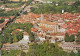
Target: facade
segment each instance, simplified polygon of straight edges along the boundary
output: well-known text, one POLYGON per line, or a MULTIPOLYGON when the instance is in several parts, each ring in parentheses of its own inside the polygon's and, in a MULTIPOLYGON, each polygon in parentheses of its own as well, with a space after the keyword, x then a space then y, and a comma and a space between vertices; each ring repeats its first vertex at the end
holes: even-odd
POLYGON ((24 40, 25 40, 29 41, 29 37, 28 33, 24 32, 23 39, 24 40))
POLYGON ((64 41, 64 36, 56 36, 58 42, 59 41, 64 41))
POLYGON ((63 42, 65 43, 61 43, 60 42, 59 47, 62 47, 63 50, 67 52, 69 52, 73 51, 74 53, 78 52, 79 49, 80 51, 80 45, 72 42, 63 42))
POLYGON ((44 39, 46 38, 38 37, 41 42, 42 40, 42 42, 46 40, 44 39))

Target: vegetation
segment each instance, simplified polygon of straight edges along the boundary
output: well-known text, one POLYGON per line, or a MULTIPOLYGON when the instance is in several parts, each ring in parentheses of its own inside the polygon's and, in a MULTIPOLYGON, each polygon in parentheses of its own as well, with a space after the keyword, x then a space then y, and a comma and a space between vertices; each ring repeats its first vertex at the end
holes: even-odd
POLYGON ((24 56, 25 54, 23 51, 19 50, 13 50, 9 51, 3 51, 1 52, 1 56, 24 56))
POLYGON ((67 53, 62 50, 62 49, 57 46, 57 44, 53 44, 47 43, 39 44, 35 43, 32 45, 30 45, 30 49, 28 53, 27 52, 27 56, 77 56, 79 55, 72 52, 73 53, 67 53))
POLYGON ((22 0, 18 0, 21 2, 22 4, 22 0))
MULTIPOLYGON (((34 35, 35 34, 31 33, 32 24, 31 23, 27 23, 21 24, 23 23, 16 24, 18 23, 14 23, 11 25, 5 30, 4 35, 5 36, 0 35, 0 41, 1 39, 0 44, 1 45, 4 43, 10 42, 9 43, 17 42, 22 39, 22 34, 23 36, 22 32, 16 31, 16 29, 22 29, 27 32, 28 32, 30 36, 30 40, 33 41, 34 41, 34 35), (12 35, 12 33, 13 33, 13 34, 12 35)), ((0 11, 0 16, 14 16, 12 15, 17 16, 15 15, 19 14, 20 10, 14 10, 6 12, 3 11, 5 10, 0 10, 1 12, 0 11)), ((30 0, 27 2, 27 6, 28 5, 34 0, 30 0)), ((6 26, 7 28, 7 25, 6 26)))
POLYGON ((76 41, 79 45, 80 43, 80 31, 77 35, 77 37, 76 41))
POLYGON ((18 13, 22 10, 14 10, 6 12, 2 10, 0 10, 1 12, 0 13, 0 17, 3 16, 14 16, 12 15, 16 16, 18 14, 20 14, 18 13))
MULTIPOLYGON (((42 0, 45 1, 54 1, 58 2, 62 1, 67 2, 74 2, 75 0, 42 0)), ((76 0, 77 1, 79 0, 76 0)))
POLYGON ((11 25, 5 30, 4 35, 5 36, 0 36, 1 43, 7 43, 7 42, 11 43, 16 42, 22 39, 22 34, 23 36, 22 32, 15 30, 18 29, 22 29, 27 32, 29 33, 31 42, 33 39, 34 41, 34 35, 35 34, 31 33, 32 24, 31 23, 27 23, 21 24, 23 23, 16 24, 18 23, 14 23, 11 25))
POLYGON ((7 0, 3 0, 5 1, 5 4, 2 0, 2 3, 0 0, 0 5, 4 6, 8 8, 17 8, 24 4, 25 3, 21 3, 17 2, 18 3, 14 2, 8 2, 7 0))
POLYGON ((67 3, 59 2, 58 3, 60 5, 56 6, 56 4, 55 6, 56 2, 50 3, 51 4, 47 3, 40 3, 36 5, 36 3, 34 7, 31 7, 31 11, 37 14, 40 14, 42 12, 47 14, 50 13, 57 13, 61 14, 62 13, 62 9, 64 9, 65 12, 76 13, 80 12, 79 8, 80 10, 80 1, 76 1, 73 5, 68 5, 67 3))
POLYGON ((69 36, 67 32, 65 35, 65 42, 71 42, 75 41, 75 36, 73 35, 69 36))
MULTIPOLYGON (((18 13, 22 10, 20 9, 18 10, 14 9, 16 10, 11 10, 6 12, 4 9, 0 9, 0 17, 3 16, 14 16, 12 15, 16 16, 18 14, 20 14, 18 13)), ((3 4, 1 1, 0 4, 6 7, 7 8, 16 8, 20 7, 23 3, 9 3, 3 4)))
POLYGON ((28 0, 26 4, 27 6, 34 0, 28 0))
POLYGON ((2 19, 1 18, 0 23, 2 23, 6 20, 2 19))
POLYGON ((6 51, 2 51, 1 54, 3 56, 80 56, 80 51, 76 54, 72 52, 71 53, 67 53, 62 50, 62 49, 57 46, 57 43, 54 44, 46 42, 42 44, 39 44, 35 43, 30 45, 30 48, 28 53, 26 53, 21 50, 16 50, 6 51))
POLYGON ((0 5, 4 4, 2 3, 4 2, 0 2, 0 5))
POLYGON ((22 3, 7 3, 4 5, 8 8, 17 8, 21 6, 22 5, 24 4, 22 3))

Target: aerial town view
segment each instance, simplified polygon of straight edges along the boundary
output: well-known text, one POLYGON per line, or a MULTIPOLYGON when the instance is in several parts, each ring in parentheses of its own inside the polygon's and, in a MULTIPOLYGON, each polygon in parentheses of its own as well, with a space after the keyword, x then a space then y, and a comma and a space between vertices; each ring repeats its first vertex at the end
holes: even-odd
POLYGON ((80 0, 0 0, 0 56, 80 56, 80 0))

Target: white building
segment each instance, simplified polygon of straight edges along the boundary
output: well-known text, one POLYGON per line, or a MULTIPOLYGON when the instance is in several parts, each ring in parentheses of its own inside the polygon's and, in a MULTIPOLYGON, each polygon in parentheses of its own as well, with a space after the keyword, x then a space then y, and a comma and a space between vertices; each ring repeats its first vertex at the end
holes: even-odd
POLYGON ((46 38, 38 37, 41 42, 43 42, 45 39, 46 38))
POLYGON ((64 13, 64 10, 62 10, 62 13, 64 13))
POLYGON ((57 6, 60 4, 57 4, 59 3, 55 4, 57 6))
POLYGON ((59 41, 64 41, 64 36, 56 36, 58 42, 59 41))
POLYGON ((23 37, 23 39, 19 41, 19 43, 23 43, 27 44, 31 41, 29 41, 29 36, 27 32, 24 32, 23 37))
POLYGON ((61 32, 65 32, 67 30, 64 28, 62 28, 58 31, 61 32))
POLYGON ((77 51, 80 50, 80 45, 73 42, 63 42, 65 43, 60 43, 59 46, 62 47, 63 50, 67 52, 69 52, 73 51, 75 53, 79 52, 77 51))
POLYGON ((4 27, 0 27, 0 31, 2 31, 2 28, 4 27))
POLYGON ((29 37, 28 33, 24 32, 23 39, 24 40, 25 40, 29 41, 29 37))

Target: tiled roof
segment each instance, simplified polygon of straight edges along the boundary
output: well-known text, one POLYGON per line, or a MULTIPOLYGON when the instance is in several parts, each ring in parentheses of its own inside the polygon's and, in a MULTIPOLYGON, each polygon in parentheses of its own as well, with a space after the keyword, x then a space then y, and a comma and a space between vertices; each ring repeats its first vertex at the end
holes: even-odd
POLYGON ((57 23, 46 21, 41 21, 41 23, 51 25, 56 25, 57 23))

